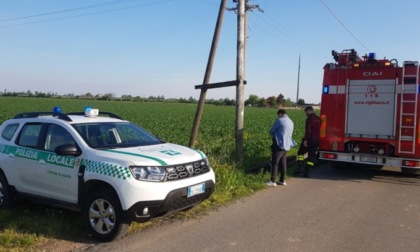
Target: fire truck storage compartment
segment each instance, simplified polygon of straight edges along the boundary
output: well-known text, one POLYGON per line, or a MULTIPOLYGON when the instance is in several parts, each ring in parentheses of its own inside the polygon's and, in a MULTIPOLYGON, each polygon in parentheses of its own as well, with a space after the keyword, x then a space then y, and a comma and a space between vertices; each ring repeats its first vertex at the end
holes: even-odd
POLYGON ((346 128, 346 132, 345 133, 347 137, 368 138, 394 139, 395 133, 395 112, 396 108, 395 104, 396 90, 396 79, 384 79, 382 80, 349 80, 348 90, 346 128))

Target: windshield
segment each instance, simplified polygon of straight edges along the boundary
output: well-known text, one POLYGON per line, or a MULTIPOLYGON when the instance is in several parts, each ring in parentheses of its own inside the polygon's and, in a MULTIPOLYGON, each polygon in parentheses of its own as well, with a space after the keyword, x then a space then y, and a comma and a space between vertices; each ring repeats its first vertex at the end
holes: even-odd
POLYGON ((154 145, 162 143, 162 141, 138 126, 131 123, 122 123, 98 123, 82 124, 78 124, 72 125, 82 137, 85 141, 90 147, 99 149, 120 148, 151 145, 154 145))

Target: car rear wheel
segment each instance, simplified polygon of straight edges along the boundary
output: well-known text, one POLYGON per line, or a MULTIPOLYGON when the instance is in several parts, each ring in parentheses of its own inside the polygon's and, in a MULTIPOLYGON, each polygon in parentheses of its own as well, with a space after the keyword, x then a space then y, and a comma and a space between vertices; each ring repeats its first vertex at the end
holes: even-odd
POLYGON ((9 186, 5 177, 1 171, 0 174, 0 209, 8 209, 12 207, 13 205, 13 200, 9 186))
POLYGON ((117 196, 111 189, 101 189, 90 194, 86 200, 83 211, 84 219, 89 230, 93 237, 100 241, 111 241, 119 238, 123 236, 127 233, 130 223, 124 216, 117 196))

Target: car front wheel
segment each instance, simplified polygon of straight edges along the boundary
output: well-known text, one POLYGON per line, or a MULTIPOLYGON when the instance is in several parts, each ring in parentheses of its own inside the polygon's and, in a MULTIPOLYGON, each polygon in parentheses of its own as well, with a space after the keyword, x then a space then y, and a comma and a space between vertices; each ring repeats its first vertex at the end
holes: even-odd
POLYGON ((86 200, 83 211, 84 219, 92 236, 98 240, 103 241, 111 241, 119 238, 123 236, 127 233, 130 223, 130 222, 125 219, 117 196, 112 190, 106 189, 101 189, 90 194, 86 200))

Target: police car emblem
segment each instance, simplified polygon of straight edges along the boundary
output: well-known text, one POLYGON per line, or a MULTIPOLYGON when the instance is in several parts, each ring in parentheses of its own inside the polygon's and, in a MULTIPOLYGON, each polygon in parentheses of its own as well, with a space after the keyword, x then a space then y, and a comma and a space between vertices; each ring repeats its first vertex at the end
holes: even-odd
POLYGON ((194 172, 193 165, 187 165, 186 168, 189 174, 189 175, 193 175, 194 172))

